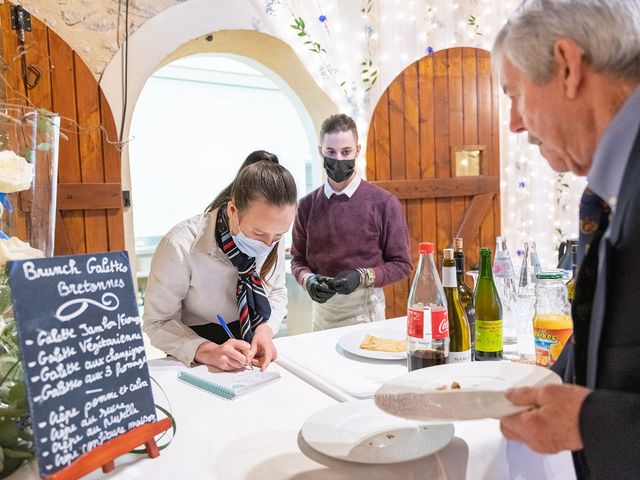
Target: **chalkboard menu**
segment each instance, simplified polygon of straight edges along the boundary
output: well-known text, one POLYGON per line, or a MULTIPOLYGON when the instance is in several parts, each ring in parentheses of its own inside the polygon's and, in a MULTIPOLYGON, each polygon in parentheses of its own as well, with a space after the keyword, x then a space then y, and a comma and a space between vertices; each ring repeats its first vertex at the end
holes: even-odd
POLYGON ((66 256, 8 262, 9 277, 24 369, 40 473, 44 477, 52 474, 70 464, 81 455, 137 426, 156 420, 154 406, 141 329, 141 322, 135 296, 127 252, 66 256))

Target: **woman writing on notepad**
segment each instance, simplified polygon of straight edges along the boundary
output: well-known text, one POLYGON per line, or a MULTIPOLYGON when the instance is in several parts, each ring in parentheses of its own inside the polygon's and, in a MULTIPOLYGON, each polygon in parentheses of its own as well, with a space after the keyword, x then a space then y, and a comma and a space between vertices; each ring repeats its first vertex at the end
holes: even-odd
POLYGON ((153 345, 190 366, 194 361, 226 370, 234 370, 253 364, 264 370, 277 355, 272 339, 286 313, 287 294, 285 284, 284 245, 280 240, 290 227, 295 214, 297 197, 295 181, 289 171, 272 160, 262 160, 241 169, 230 187, 218 196, 205 212, 176 225, 160 242, 153 258, 145 296, 144 329, 153 345), (225 320, 234 338, 230 338, 217 319, 218 314, 225 320))

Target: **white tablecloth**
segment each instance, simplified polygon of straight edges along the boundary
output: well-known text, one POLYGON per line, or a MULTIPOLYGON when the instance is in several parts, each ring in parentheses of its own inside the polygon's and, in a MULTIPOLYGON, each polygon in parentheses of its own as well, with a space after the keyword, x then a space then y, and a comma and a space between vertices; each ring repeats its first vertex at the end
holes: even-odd
MULTIPOLYGON (((158 479, 213 480, 345 479, 363 480, 438 479, 458 480, 469 479, 547 479, 569 480, 574 478, 569 454, 550 456, 535 455, 522 445, 505 441, 499 432, 497 420, 487 420, 455 423, 456 433, 451 443, 437 454, 410 462, 387 465, 360 465, 332 459, 311 449, 300 436, 300 428, 312 414, 338 402, 275 363, 270 369, 280 371, 282 378, 236 400, 226 400, 178 381, 175 375, 185 367, 173 360, 153 360, 149 363, 151 375, 161 384, 169 399, 177 424, 177 433, 171 444, 155 460, 139 455, 127 455, 116 460, 116 470, 107 476, 96 470, 87 478, 102 479, 158 479)), ((38 478, 36 463, 30 463, 11 476, 11 480, 32 480, 38 478)), ((380 367, 372 363, 365 363, 371 371, 365 375, 372 384, 383 378, 374 372, 380 367)), ((164 395, 154 388, 155 402, 166 407, 164 395)), ((311 347, 306 358, 322 356, 311 347)), ((391 376, 391 368, 405 369, 398 365, 387 365, 391 376)), ((321 346, 325 342, 310 342, 321 346)), ((350 370, 355 377, 358 370, 350 370)), ((314 373, 313 365, 308 369, 314 373)))
MULTIPOLYGON (((359 330, 370 333, 378 329, 406 329, 406 316, 394 319, 275 339, 278 352, 277 363, 320 390, 340 401, 346 401, 371 397, 382 384, 407 372, 406 361, 384 361, 365 358, 343 351, 338 345, 339 339, 345 334, 359 330)), ((461 447, 466 453, 459 458, 465 458, 466 476, 457 476, 447 478, 488 479, 548 479, 569 480, 576 477, 569 451, 554 455, 539 455, 524 445, 506 440, 499 431, 498 421, 489 419, 469 422, 455 422, 456 438, 463 440, 461 447)))
POLYGON ((351 326, 287 337, 277 338, 275 342, 278 352, 277 363, 317 388, 323 391, 337 400, 344 401, 367 398, 372 398, 376 390, 384 383, 396 377, 407 373, 406 360, 382 360, 370 359, 354 355, 344 351, 337 344, 340 337, 352 331, 361 330, 374 331, 379 328, 406 330, 406 319, 403 317, 395 319, 351 326))

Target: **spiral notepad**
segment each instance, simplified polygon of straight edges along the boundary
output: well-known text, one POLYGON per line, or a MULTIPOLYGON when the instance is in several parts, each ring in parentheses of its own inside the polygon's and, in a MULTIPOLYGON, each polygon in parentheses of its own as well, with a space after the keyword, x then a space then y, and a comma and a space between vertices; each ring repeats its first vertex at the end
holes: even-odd
POLYGON ((223 372, 213 373, 206 371, 207 378, 184 371, 180 371, 177 376, 178 380, 208 392, 228 399, 232 399, 250 392, 267 383, 280 378, 280 372, 262 372, 258 370, 249 369, 239 372, 223 372))

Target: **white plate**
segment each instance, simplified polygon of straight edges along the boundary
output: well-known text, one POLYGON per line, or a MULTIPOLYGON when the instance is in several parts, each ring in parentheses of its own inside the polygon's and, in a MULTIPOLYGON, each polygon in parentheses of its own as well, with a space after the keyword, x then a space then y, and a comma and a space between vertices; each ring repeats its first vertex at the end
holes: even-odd
POLYGON ((338 345, 348 352, 359 356, 376 359, 393 360, 397 360, 406 359, 406 352, 384 352, 361 349, 360 346, 366 335, 373 335, 380 338, 385 338, 398 340, 402 339, 406 339, 406 330, 397 329, 372 328, 368 330, 359 330, 348 333, 342 336, 338 341, 338 345))
POLYGON ((360 400, 334 405, 315 413, 304 424, 301 431, 304 439, 309 446, 326 455, 343 460, 360 463, 379 464, 403 462, 423 457, 435 453, 448 444, 454 435, 455 429, 451 423, 429 425, 403 419, 386 414, 377 408, 372 400, 360 400))
POLYGON ((524 386, 538 386, 551 383, 558 384, 563 382, 557 374, 545 368, 537 366, 503 361, 485 361, 479 362, 440 365, 416 370, 392 380, 381 387, 375 394, 375 402, 382 410, 400 417, 418 420, 467 420, 485 418, 498 418, 526 410, 530 407, 513 405, 503 394, 508 388, 524 386), (449 389, 453 381, 460 383, 461 388, 456 390, 449 389))

